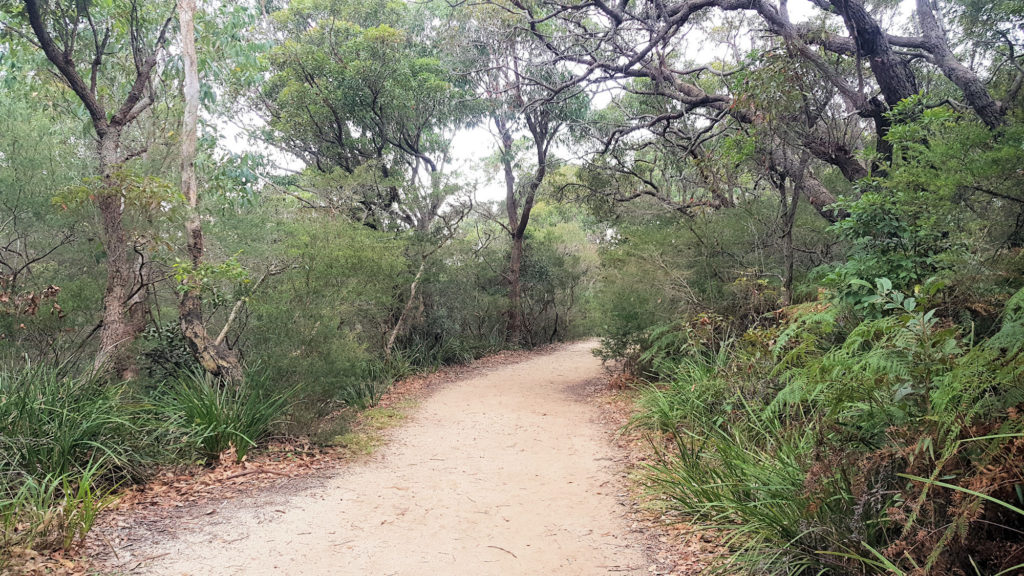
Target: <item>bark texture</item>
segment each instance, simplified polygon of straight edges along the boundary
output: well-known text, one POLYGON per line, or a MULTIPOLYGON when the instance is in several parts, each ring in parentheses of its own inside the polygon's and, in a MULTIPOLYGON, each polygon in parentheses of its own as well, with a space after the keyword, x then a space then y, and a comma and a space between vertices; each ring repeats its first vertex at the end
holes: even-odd
POLYGON ((396 323, 389 336, 384 348, 385 356, 390 357, 396 341, 398 337, 405 329, 413 310, 419 283, 425 270, 426 258, 423 258, 416 274, 410 285, 410 294, 396 323))
POLYGON ((1003 110, 989 92, 985 84, 973 70, 961 63, 951 50, 945 32, 941 26, 929 0, 916 0, 916 6, 918 19, 924 39, 924 47, 933 57, 933 61, 946 77, 960 88, 968 104, 989 128, 995 129, 1004 123, 1003 110))
POLYGON ((537 164, 528 182, 517 184, 513 168, 514 142, 511 130, 505 119, 498 115, 492 117, 501 139, 502 161, 506 187, 507 230, 512 241, 507 280, 509 284, 509 308, 506 329, 507 341, 512 344, 524 343, 524 322, 522 306, 522 286, 521 277, 525 236, 538 190, 546 177, 548 152, 554 134, 558 128, 552 124, 544 109, 521 111, 533 142, 537 164))
POLYGON ((126 190, 119 177, 125 158, 121 148, 124 130, 139 118, 153 103, 151 83, 173 14, 165 19, 150 47, 145 45, 146 32, 138 29, 139 21, 130 21, 130 48, 136 63, 134 79, 120 104, 111 115, 105 107, 98 82, 107 55, 111 29, 96 38, 89 67, 89 82, 82 76, 75 61, 75 41, 81 29, 90 28, 97 34, 87 3, 81 3, 71 20, 52 16, 50 4, 37 0, 24 0, 25 14, 39 47, 62 79, 74 93, 89 114, 96 137, 101 188, 93 197, 101 216, 102 228, 101 240, 107 256, 106 269, 107 283, 103 299, 103 313, 100 329, 100 342, 94 365, 97 372, 111 372, 129 380, 137 374, 129 347, 144 327, 146 319, 145 300, 147 284, 145 255, 129 238, 123 220, 126 190), (51 31, 51 24, 59 27, 51 31))
POLYGON ((859 0, 830 0, 831 6, 843 19, 847 29, 853 39, 858 56, 867 59, 873 75, 878 83, 886 103, 892 108, 902 100, 918 93, 917 81, 908 62, 894 52, 887 36, 877 21, 859 0))
POLYGON ((145 327, 146 316, 145 311, 146 284, 143 272, 147 264, 141 254, 135 259, 130 251, 126 232, 123 225, 123 197, 117 173, 120 169, 120 128, 110 128, 98 142, 102 188, 95 201, 101 216, 102 228, 102 242, 106 252, 106 286, 103 299, 103 311, 99 350, 94 363, 94 369, 100 372, 110 371, 123 379, 133 379, 137 374, 137 368, 128 348, 145 327))
MULTIPOLYGON (((178 5, 182 53, 184 64, 184 114, 182 130, 182 173, 181 188, 190 212, 186 222, 186 247, 193 272, 203 264, 204 242, 201 220, 198 209, 198 192, 195 165, 199 100, 199 84, 194 24, 195 0, 179 0, 178 5)), ((188 345, 198 361, 207 372, 230 382, 241 382, 243 374, 236 352, 210 337, 203 323, 201 289, 194 274, 186 279, 179 301, 179 312, 181 329, 188 345)))
MULTIPOLYGON (((506 338, 509 343, 517 344, 522 342, 521 274, 521 267, 523 248, 523 236, 518 233, 520 226, 520 217, 516 187, 516 180, 512 160, 514 140, 507 122, 501 117, 496 115, 493 119, 501 140, 501 146, 503 173, 506 187, 506 206, 507 226, 512 242, 507 279, 509 287, 509 306, 506 325, 506 338)), ((526 217, 530 216, 527 210, 526 217)))

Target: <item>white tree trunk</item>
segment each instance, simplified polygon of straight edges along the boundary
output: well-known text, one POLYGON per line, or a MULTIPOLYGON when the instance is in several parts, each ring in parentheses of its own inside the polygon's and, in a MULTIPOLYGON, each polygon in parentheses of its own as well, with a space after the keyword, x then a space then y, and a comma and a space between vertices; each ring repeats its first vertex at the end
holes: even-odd
MULTIPOLYGON (((186 222, 186 234, 187 250, 193 271, 202 264, 204 242, 198 206, 198 192, 195 166, 199 104, 199 86, 197 54, 195 40, 194 17, 197 0, 179 0, 178 7, 182 54, 184 67, 184 117, 181 131, 182 145, 182 170, 181 189, 188 206, 189 215, 186 222)), ((229 381, 239 382, 243 376, 236 353, 211 339, 203 323, 202 314, 202 303, 200 287, 191 285, 192 278, 188 278, 190 285, 180 296, 179 309, 181 329, 191 350, 206 371, 229 381)))

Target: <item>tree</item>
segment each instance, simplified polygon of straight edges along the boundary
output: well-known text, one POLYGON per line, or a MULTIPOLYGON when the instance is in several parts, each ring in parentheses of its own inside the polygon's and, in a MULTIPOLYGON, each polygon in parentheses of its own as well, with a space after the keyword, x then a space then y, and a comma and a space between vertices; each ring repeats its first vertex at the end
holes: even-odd
MULTIPOLYGON (((779 51, 807 77, 834 92, 830 113, 805 132, 801 142, 763 142, 766 166, 787 172, 790 179, 803 178, 808 200, 832 221, 841 216, 824 209, 834 198, 812 174, 797 175, 791 159, 801 157, 796 151, 777 155, 772 152, 792 146, 810 152, 816 161, 835 167, 851 182, 865 177, 871 168, 883 168, 891 149, 885 138, 892 122, 891 110, 903 100, 918 93, 925 62, 942 73, 983 123, 993 129, 1002 125, 1009 102, 998 103, 973 69, 957 58, 945 32, 939 12, 931 2, 919 1, 915 20, 921 36, 899 36, 883 29, 881 17, 859 0, 814 0, 821 14, 804 22, 792 22, 785 1, 684 0, 667 4, 658 2, 569 4, 551 0, 538 4, 514 3, 529 21, 532 33, 557 57, 576 66, 578 81, 620 85, 623 90, 656 95, 675 104, 658 115, 634 118, 634 126, 663 132, 670 126, 690 135, 690 142, 704 142, 728 132, 719 128, 735 123, 757 129, 774 111, 750 105, 748 92, 757 85, 730 83, 761 64, 764 50, 779 51), (756 48, 743 56, 744 47, 732 39, 717 41, 733 59, 718 57, 709 62, 692 62, 683 56, 687 40, 716 41, 703 22, 716 22, 739 15, 750 15, 772 35, 764 43, 748 40, 756 48), (838 120, 852 112, 872 124, 876 156, 872 166, 864 166, 856 156, 866 148, 868 125, 845 130, 838 120), (848 31, 848 37, 834 32, 837 23, 848 31), (686 118, 704 118, 687 126, 686 118)), ((1019 70, 1014 58, 992 50, 991 44, 979 43, 971 47, 1019 70)), ((1017 54, 1021 38, 1006 35, 1009 55, 1017 54)), ((1017 73, 1008 95, 1016 99, 1022 75, 1017 73)), ((733 20, 752 33, 754 25, 733 20)))
POLYGON ((439 57, 441 46, 428 8, 381 2, 297 2, 273 16, 276 32, 289 39, 270 54, 270 80, 250 88, 248 96, 268 122, 271 142, 299 157, 309 166, 302 184, 309 207, 345 215, 376 229, 415 228, 426 230, 444 205, 445 174, 453 131, 475 120, 476 107, 455 77, 442 67, 439 57), (424 195, 424 202, 412 197, 424 195))
POLYGON ((505 190, 505 220, 500 224, 510 238, 511 245, 506 278, 509 288, 509 305, 507 313, 506 341, 516 346, 523 343, 522 269, 526 234, 538 192, 552 167, 552 147, 571 122, 582 120, 587 106, 587 100, 578 88, 567 82, 570 75, 545 60, 542 46, 518 28, 518 22, 507 15, 501 7, 483 6, 466 14, 458 29, 464 43, 459 54, 461 73, 472 79, 478 96, 486 102, 490 121, 493 127, 505 190), (523 159, 519 155, 525 144, 532 158, 523 159))
POLYGON ((208 334, 203 322, 202 308, 201 281, 197 274, 203 264, 204 238, 198 204, 198 188, 195 165, 196 157, 198 115, 200 104, 200 93, 194 19, 196 8, 196 0, 178 0, 178 9, 184 78, 183 86, 184 102, 184 114, 181 133, 181 189, 188 208, 188 214, 185 226, 189 273, 185 275, 179 299, 180 326, 187 343, 200 364, 207 372, 231 382, 240 382, 242 378, 241 366, 236 353, 208 334))
POLYGON ((106 280, 99 348, 95 362, 96 369, 112 369, 122 377, 133 378, 135 371, 127 349, 146 324, 144 303, 148 281, 148 262, 136 239, 131 241, 123 223, 128 194, 132 194, 132 180, 124 175, 126 163, 144 152, 147 142, 126 151, 124 144, 131 130, 155 101, 169 31, 174 15, 173 3, 133 0, 127 3, 59 2, 54 3, 27 0, 16 5, 4 3, 4 15, 27 21, 30 30, 13 29, 42 52, 84 108, 95 136, 98 188, 91 196, 101 216, 102 228, 101 240, 106 254, 106 280))
POLYGON ((36 363, 64 364, 75 348, 70 335, 88 329, 95 321, 88 297, 99 299, 103 286, 88 255, 88 228, 78 217, 77 211, 54 203, 54 192, 79 184, 83 176, 90 173, 90 167, 80 153, 84 138, 73 136, 80 126, 60 112, 60 98, 53 98, 53 84, 48 74, 29 77, 21 72, 32 66, 35 50, 26 44, 11 42, 4 48, 0 63, 0 335, 0 347, 4 348, 3 356, 27 358, 36 363), (89 295, 80 301, 67 293, 89 295), (68 277, 67 270, 76 270, 76 275, 68 277))
POLYGON ((279 31, 290 39, 271 54, 271 80, 253 96, 265 111, 273 141, 308 163, 301 185, 306 206, 349 217, 373 229, 394 231, 410 235, 410 259, 415 270, 405 301, 384 338, 384 353, 389 356, 399 336, 406 330, 428 260, 452 238, 472 206, 456 176, 450 172, 451 141, 455 131, 475 121, 480 111, 461 79, 443 66, 440 57, 443 43, 430 9, 384 2, 313 2, 293 4, 273 17, 279 31))

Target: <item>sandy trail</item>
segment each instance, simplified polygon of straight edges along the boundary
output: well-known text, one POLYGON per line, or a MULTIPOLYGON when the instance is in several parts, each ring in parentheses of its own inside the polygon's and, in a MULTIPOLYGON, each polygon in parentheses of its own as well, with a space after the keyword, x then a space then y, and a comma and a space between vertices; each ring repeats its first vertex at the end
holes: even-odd
POLYGON ((146 553, 157 558, 139 570, 146 574, 211 576, 220 575, 557 575, 646 574, 648 565, 641 544, 630 535, 624 516, 626 509, 617 494, 623 492, 621 469, 607 433, 595 419, 595 408, 572 397, 571 387, 601 374, 599 362, 589 353, 593 343, 580 343, 450 384, 428 397, 376 455, 282 502, 265 495, 224 504, 215 515, 203 516, 199 509, 185 527, 146 553))

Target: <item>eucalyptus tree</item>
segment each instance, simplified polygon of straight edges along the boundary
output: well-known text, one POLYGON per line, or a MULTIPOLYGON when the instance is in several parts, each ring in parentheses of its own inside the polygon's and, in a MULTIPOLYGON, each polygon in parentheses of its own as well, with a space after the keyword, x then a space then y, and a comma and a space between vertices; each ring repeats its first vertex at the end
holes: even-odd
POLYGON ((125 228, 125 212, 145 191, 139 191, 139 179, 130 174, 128 163, 146 152, 149 142, 133 133, 159 96, 167 46, 172 33, 175 2, 136 0, 125 2, 101 2, 25 0, 0 4, 6 28, 42 52, 58 76, 77 100, 93 134, 97 169, 97 186, 87 195, 99 210, 102 230, 101 238, 106 257, 106 279, 99 348, 95 363, 97 369, 113 369, 130 378, 133 374, 132 363, 127 352, 128 347, 144 327, 147 318, 144 303, 147 289, 149 260, 140 245, 144 241, 125 228))
POLYGON ((200 84, 195 25, 196 0, 178 0, 178 14, 181 52, 183 65, 183 84, 184 109, 181 132, 181 189, 188 211, 185 226, 185 240, 189 268, 183 276, 179 299, 179 319, 182 332, 189 347, 200 364, 207 372, 231 382, 239 382, 242 378, 242 369, 236 352, 209 335, 204 324, 201 279, 199 274, 204 258, 204 238, 201 217, 199 213, 199 192, 195 166, 200 102, 200 84))
POLYGON ((306 184, 314 193, 317 208, 348 215, 372 228, 408 227, 425 229, 444 206, 445 172, 449 163, 451 137, 456 129, 474 120, 474 108, 456 79, 442 67, 437 54, 441 48, 436 31, 441 22, 425 7, 382 1, 367 2, 314 0, 293 3, 271 16, 273 34, 284 40, 269 54, 269 78, 249 90, 248 99, 267 122, 270 141, 301 159, 308 166, 306 184), (406 203, 410 194, 436 196, 426 202, 406 203))
POLYGON ((480 108, 463 80, 442 64, 445 18, 435 7, 382 1, 367 2, 314 0, 294 3, 272 15, 274 33, 285 40, 269 54, 269 80, 249 91, 249 99, 266 119, 271 141, 304 161, 307 167, 298 186, 308 193, 299 197, 306 206, 353 219, 373 229, 408 234, 415 270, 405 302, 384 338, 384 353, 389 353, 407 326, 427 260, 451 239, 472 205, 466 188, 452 168, 451 147, 455 132, 477 121, 480 108))
POLYGON ((798 174, 800 149, 812 154, 811 170, 817 165, 835 167, 850 181, 860 180, 876 168, 883 168, 891 149, 885 137, 893 120, 892 109, 928 84, 931 91, 976 114, 988 128, 1004 125, 1006 113, 1017 97, 1023 75, 1017 56, 1022 39, 1019 31, 1008 28, 998 44, 972 42, 968 35, 955 36, 949 21, 969 8, 920 0, 909 26, 918 32, 910 36, 896 34, 899 12, 888 4, 869 5, 859 0, 813 0, 810 17, 794 22, 785 1, 685 0, 674 2, 595 2, 575 3, 547 0, 537 3, 515 2, 536 37, 561 59, 576 65, 580 81, 617 84, 624 90, 660 97, 670 102, 661 112, 626 118, 632 129, 663 131, 676 129, 687 140, 686 151, 708 143, 714 136, 731 134, 727 127, 754 133, 776 114, 773 109, 755 107, 751 101, 759 85, 744 80, 761 66, 768 51, 784 57, 799 74, 833 93, 827 113, 802 131, 802 137, 794 141, 762 140, 764 166, 803 179, 810 202, 832 221, 843 214, 823 209, 833 199, 814 173, 798 174), (739 32, 717 42, 711 30, 737 26, 739 32), (994 73, 988 84, 982 79, 990 64, 994 73), (936 70, 946 86, 928 74, 936 70), (714 56, 705 50, 715 45, 714 56), (1010 81, 995 81, 1010 74, 1010 81))
POLYGON ((483 103, 496 140, 497 152, 505 187, 504 221, 497 221, 512 242, 505 276, 509 289, 506 334, 508 342, 517 345, 523 342, 522 272, 525 240, 533 208, 545 179, 555 166, 554 147, 585 116, 588 105, 586 94, 571 82, 571 75, 550 58, 543 46, 522 27, 523 22, 504 6, 483 4, 475 7, 463 6, 454 29, 457 35, 451 44, 451 65, 472 83, 476 95, 483 103))

